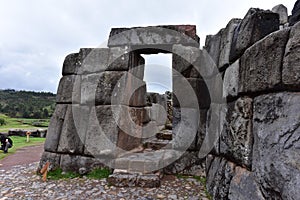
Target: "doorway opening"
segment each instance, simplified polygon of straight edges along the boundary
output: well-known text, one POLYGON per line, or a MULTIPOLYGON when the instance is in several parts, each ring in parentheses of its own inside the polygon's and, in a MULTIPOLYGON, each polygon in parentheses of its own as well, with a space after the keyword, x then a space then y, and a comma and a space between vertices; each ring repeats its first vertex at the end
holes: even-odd
POLYGON ((172 92, 172 54, 166 54, 161 53, 157 54, 142 54, 142 56, 145 60, 144 81, 146 82, 147 92, 150 93, 154 93, 165 94, 166 91, 172 92))

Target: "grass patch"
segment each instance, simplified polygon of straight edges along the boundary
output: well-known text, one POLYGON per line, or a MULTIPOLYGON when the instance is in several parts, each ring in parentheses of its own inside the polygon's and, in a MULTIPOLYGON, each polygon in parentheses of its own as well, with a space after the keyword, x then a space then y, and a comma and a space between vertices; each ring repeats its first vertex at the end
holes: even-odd
POLYGON ((0 127, 0 132, 7 132, 11 129, 36 129, 42 127, 48 127, 50 119, 34 119, 16 118, 11 118, 3 114, 0 114, 0 118, 4 119, 6 124, 1 126, 0 127))
POLYGON ((80 175, 76 173, 70 172, 63 172, 62 169, 58 168, 58 169, 51 171, 48 172, 48 178, 52 180, 66 179, 70 179, 78 177, 80 177, 80 175))
POLYGON ((108 178, 111 173, 111 172, 112 171, 107 168, 97 168, 95 169, 86 175, 88 178, 93 179, 99 179, 108 178))
MULTIPOLYGON (((79 177, 81 178, 84 176, 80 174, 68 171, 69 172, 63 172, 61 168, 58 168, 58 169, 51 171, 48 172, 48 179, 53 180, 67 179, 71 179, 79 177)), ((107 168, 97 168, 85 175, 85 176, 90 179, 101 179, 108 178, 108 177, 111 173, 111 171, 107 168)))
POLYGON ((13 147, 9 149, 7 154, 1 153, 0 154, 0 159, 2 159, 7 156, 10 155, 14 154, 17 150, 23 147, 30 146, 32 146, 42 144, 45 142, 45 138, 42 138, 30 137, 30 141, 28 142, 26 142, 26 137, 16 136, 10 136, 13 142, 13 147))

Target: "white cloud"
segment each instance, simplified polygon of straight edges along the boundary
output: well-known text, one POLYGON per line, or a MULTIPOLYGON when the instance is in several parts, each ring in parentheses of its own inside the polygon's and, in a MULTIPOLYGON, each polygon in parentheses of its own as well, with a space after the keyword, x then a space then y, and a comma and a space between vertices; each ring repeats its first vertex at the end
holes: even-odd
POLYGON ((242 0, 244 1, 236 0, 221 0, 193 0, 189 1, 169 0, 154 0, 150 1, 130 0, 100 0, 45 0, 41 1, 37 0, 11 0, 0 2, 0 88, 8 88, 32 90, 40 90, 56 92, 57 85, 60 77, 63 60, 66 55, 72 52, 76 52, 82 47, 95 47, 107 40, 111 27, 123 27, 157 25, 170 24, 196 24, 198 32, 201 38, 201 44, 204 44, 205 35, 210 34, 214 34, 220 29, 226 26, 227 22, 232 18, 242 18, 250 7, 259 7, 265 9, 270 9, 277 4, 282 3, 286 5, 290 12, 294 4, 295 0, 242 0), (25 75, 30 73, 30 77, 25 75))

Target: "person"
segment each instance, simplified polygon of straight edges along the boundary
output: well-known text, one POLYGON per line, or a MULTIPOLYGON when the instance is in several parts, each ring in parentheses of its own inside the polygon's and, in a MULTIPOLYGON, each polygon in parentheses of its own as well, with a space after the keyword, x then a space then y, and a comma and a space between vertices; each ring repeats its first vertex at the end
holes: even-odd
POLYGON ((5 151, 3 152, 6 153, 8 152, 8 148, 11 148, 13 145, 13 141, 8 137, 4 135, 1 135, 0 140, 1 144, 1 148, 0 150, 1 150, 5 151))

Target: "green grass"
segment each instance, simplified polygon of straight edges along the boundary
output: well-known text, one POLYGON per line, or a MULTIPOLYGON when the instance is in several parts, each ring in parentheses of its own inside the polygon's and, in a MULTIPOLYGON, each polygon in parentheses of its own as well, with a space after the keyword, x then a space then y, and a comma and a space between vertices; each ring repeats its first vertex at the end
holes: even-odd
POLYGON ((6 124, 2 126, 0 126, 0 132, 7 132, 11 129, 36 129, 42 127, 48 127, 50 119, 33 119, 15 118, 11 118, 3 114, 0 114, 0 118, 2 118, 5 120, 6 124))
POLYGON ((26 137, 14 136, 9 137, 12 139, 13 143, 13 147, 8 149, 8 153, 6 154, 3 153, 3 151, 0 151, 0 159, 2 159, 7 156, 10 155, 14 154, 17 150, 23 147, 30 146, 38 145, 39 144, 43 144, 45 142, 45 138, 40 138, 30 137, 30 141, 28 142, 26 142, 26 137))
POLYGON ((58 168, 58 169, 51 171, 48 172, 48 179, 53 180, 67 179, 72 178, 80 177, 80 175, 73 172, 68 172, 64 173, 62 170, 63 169, 58 168))
POLYGON ((105 168, 97 168, 95 169, 89 173, 87 175, 88 178, 93 179, 99 179, 108 178, 111 173, 111 171, 109 169, 105 168))
MULTIPOLYGON (((80 177, 82 177, 83 176, 77 173, 71 172, 63 172, 62 169, 58 168, 58 169, 51 171, 48 172, 48 179, 52 180, 69 179, 80 177)), ((86 175, 87 178, 92 179, 99 179, 108 178, 108 177, 111 173, 111 171, 109 169, 105 168, 97 168, 87 174, 86 175)))

